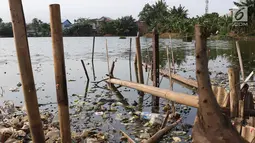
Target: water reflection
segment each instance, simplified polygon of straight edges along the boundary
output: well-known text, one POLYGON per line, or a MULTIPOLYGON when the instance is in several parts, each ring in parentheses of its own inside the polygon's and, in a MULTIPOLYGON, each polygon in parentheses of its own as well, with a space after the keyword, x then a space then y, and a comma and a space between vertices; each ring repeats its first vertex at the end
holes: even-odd
MULTIPOLYGON (((218 40, 216 41, 208 41, 207 45, 209 49, 208 53, 209 55, 209 69, 211 66, 211 69, 216 70, 213 68, 222 68, 222 66, 226 68, 230 66, 239 66, 239 63, 236 49, 235 45, 235 41, 224 41, 218 40)), ((194 42, 190 43, 185 43, 178 40, 173 40, 173 49, 175 64, 178 68, 183 68, 181 69, 190 68, 195 69, 195 63, 194 52, 195 46, 194 42)), ((254 48, 255 42, 251 41, 240 41, 240 45, 241 51, 244 67, 245 75, 247 76, 255 67, 255 46, 254 48)), ((167 58, 165 50, 167 43, 168 40, 161 40, 160 47, 160 59, 159 57, 161 67, 167 67, 167 58)), ((148 62, 147 58, 148 59, 152 59, 152 49, 150 45, 151 44, 149 40, 148 39, 144 41, 148 44, 144 44, 144 48, 142 50, 142 54, 144 61, 142 62, 148 62)), ((170 59, 172 58, 171 56, 170 59)))

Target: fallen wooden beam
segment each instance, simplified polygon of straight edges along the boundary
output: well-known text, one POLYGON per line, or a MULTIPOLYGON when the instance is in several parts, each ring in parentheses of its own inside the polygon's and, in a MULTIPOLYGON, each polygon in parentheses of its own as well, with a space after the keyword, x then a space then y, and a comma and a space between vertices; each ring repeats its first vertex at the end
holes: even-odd
POLYGON ((111 78, 113 79, 108 79, 107 82, 115 84, 117 84, 131 88, 136 89, 140 91, 146 92, 158 97, 167 99, 175 102, 189 106, 198 108, 198 98, 195 96, 190 95, 182 93, 175 92, 164 89, 162 89, 155 87, 142 84, 140 84, 132 82, 121 80, 115 79, 111 78))
MULTIPOLYGON (((197 108, 199 107, 198 102, 198 96, 195 96, 182 93, 174 92, 166 89, 162 89, 155 87, 147 85, 121 80, 112 78, 107 80, 106 81, 106 82, 114 84, 116 84, 131 88, 148 93, 158 97, 173 101, 178 103, 181 104, 197 108)), ((255 110, 250 109, 246 109, 244 113, 245 115, 254 116, 255 116, 255 110)), ((231 113, 230 112, 230 109, 225 107, 221 107, 221 111, 227 114, 231 113)))
MULTIPOLYGON (((178 81, 183 83, 192 87, 198 88, 198 86, 197 81, 185 78, 182 77, 182 76, 175 74, 171 73, 171 78, 178 81)), ((160 69, 159 71, 161 75, 166 76, 164 77, 169 77, 169 72, 166 70, 160 69)), ((152 67, 152 66, 145 63, 143 63, 143 66, 147 66, 147 68, 151 69, 152 67)))

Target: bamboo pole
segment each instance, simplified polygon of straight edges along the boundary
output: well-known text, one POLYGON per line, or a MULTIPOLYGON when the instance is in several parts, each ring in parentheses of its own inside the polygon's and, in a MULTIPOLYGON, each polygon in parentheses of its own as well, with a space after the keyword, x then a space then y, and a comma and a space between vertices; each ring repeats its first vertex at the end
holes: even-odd
POLYGON ((94 30, 93 41, 92 54, 92 62, 94 62, 94 54, 95 42, 95 32, 94 30))
MULTIPOLYGON (((136 38, 136 53, 137 63, 138 73, 139 83, 144 84, 144 78, 143 74, 142 61, 141 53, 140 40, 139 33, 136 38)), ((144 96, 144 93, 142 92, 139 93, 141 94, 139 95, 144 96)))
POLYGON ((40 143, 44 143, 45 141, 39 110, 37 96, 34 81, 33 73, 31 63, 27 36, 26 29, 25 19, 23 10, 22 1, 20 0, 9 0, 9 4, 12 21, 12 25, 15 42, 17 54, 18 61, 19 65, 20 75, 22 83, 24 98, 27 111, 30 129, 31 135, 33 142, 40 143))
MULTIPOLYGON (((170 91, 166 89, 162 89, 155 87, 147 85, 122 80, 112 78, 110 79, 104 80, 109 83, 116 84, 130 88, 145 92, 146 93, 152 94, 153 96, 157 96, 164 99, 171 100, 177 103, 193 107, 198 108, 199 108, 198 101, 198 96, 189 95, 187 94, 170 91)), ((244 111, 245 115, 255 116, 255 110, 247 109, 244 111)), ((223 106, 221 107, 221 111, 227 114, 228 116, 230 109, 223 106)))
POLYGON ((239 72, 238 70, 233 68, 229 68, 228 73, 229 78, 230 94, 230 117, 233 118, 238 117, 238 107, 240 106, 238 106, 240 98, 240 87, 239 82, 240 84, 239 72))
POLYGON ((135 72, 136 78, 137 83, 139 83, 138 71, 137 62, 137 54, 135 54, 134 65, 135 72))
POLYGON ((198 107, 197 101, 198 103, 198 98, 195 96, 175 92, 164 89, 160 89, 156 87, 142 84, 127 81, 115 79, 111 78, 113 79, 108 79, 107 82, 115 84, 117 84, 131 88, 137 89, 137 90, 145 92, 153 95, 159 97, 174 101, 175 102, 189 106, 194 107, 198 107))
POLYGON ((172 45, 173 47, 171 35, 169 33, 170 44, 170 48, 171 52, 172 62, 173 67, 174 71, 173 69, 174 73, 175 73, 175 63, 173 50, 172 45))
POLYGON ((239 60, 239 62, 241 70, 242 77, 243 81, 245 80, 244 69, 243 65, 242 58, 241 54, 240 49, 239 41, 236 41, 236 46, 239 60))
POLYGON ((132 70, 131 66, 132 68, 131 63, 132 49, 132 38, 130 38, 130 44, 129 57, 129 62, 130 76, 130 81, 132 81, 132 70))
POLYGON ((60 131, 62 143, 69 143, 71 142, 70 121, 69 116, 68 95, 67 90, 66 75, 65 66, 64 51, 63 46, 62 27, 61 22, 60 5, 58 4, 53 4, 49 6, 50 10, 51 31, 53 51, 54 61, 55 77, 56 83, 56 87, 58 106, 58 111, 60 122, 60 131))
POLYGON ((106 55, 108 68, 108 73, 110 73, 110 71, 109 58, 108 47, 108 43, 106 38, 106 55))
MULTIPOLYGON (((152 69, 153 73, 153 86, 158 87, 159 87, 159 34, 158 34, 156 29, 153 29, 152 48, 153 46, 153 65, 152 69)), ((152 96, 152 101, 153 107, 158 107, 159 105, 159 97, 152 96)))

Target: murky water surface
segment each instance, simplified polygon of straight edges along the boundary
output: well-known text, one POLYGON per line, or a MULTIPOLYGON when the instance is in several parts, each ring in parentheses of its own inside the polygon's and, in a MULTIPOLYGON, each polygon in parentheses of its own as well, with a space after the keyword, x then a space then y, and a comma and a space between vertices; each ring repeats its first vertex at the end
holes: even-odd
MULTIPOLYGON (((72 130, 76 132, 81 132, 86 129, 105 133, 110 142, 119 142, 121 135, 118 130, 123 130, 133 138, 137 140, 143 132, 147 132, 151 133, 156 132, 148 130, 152 127, 143 126, 149 121, 136 119, 130 113, 139 108, 134 101, 138 101, 139 96, 136 90, 123 87, 119 88, 120 95, 106 89, 106 83, 102 82, 96 86, 92 81, 98 81, 104 79, 108 71, 105 43, 107 38, 109 51, 110 65, 113 60, 117 59, 114 71, 114 76, 123 80, 128 80, 137 81, 134 72, 133 61, 135 53, 135 37, 131 37, 124 39, 120 39, 117 37, 97 37, 96 40, 94 62, 94 70, 91 62, 92 42, 92 37, 80 37, 78 38, 64 38, 65 57, 68 86, 68 90, 72 130), (88 89, 86 91, 87 81, 81 62, 81 58, 85 62, 90 78, 88 89), (132 68, 131 66, 132 78, 130 77, 129 56, 129 46, 130 38, 132 38, 132 68)), ((29 44, 39 104, 42 104, 40 110, 48 111, 53 113, 57 113, 56 97, 51 38, 29 38, 29 44)), ((22 87, 17 87, 17 83, 21 82, 18 67, 14 39, 10 38, 0 38, 0 86, 1 104, 6 100, 10 100, 14 101, 16 105, 20 106, 24 105, 24 100, 22 92, 22 87), (14 88, 17 91, 13 92, 14 88)), ((234 65, 239 65, 234 42, 217 40, 218 41, 208 41, 210 59, 209 64, 209 69, 211 73, 211 77, 221 74, 227 74, 228 67, 234 65)), ((175 68, 178 74, 185 77, 195 79, 195 71, 194 42, 186 43, 181 40, 173 39, 172 41, 175 64, 175 68)), ((245 71, 247 76, 255 67, 255 48, 253 43, 249 42, 241 42, 241 48, 245 71)), ((193 124, 194 118, 196 114, 196 109, 190 109, 184 106, 178 105, 177 111, 181 113, 184 117, 183 122, 176 130, 182 130, 190 134, 190 130, 184 127, 188 124, 193 124)), ((167 68, 166 50, 165 47, 170 44, 168 39, 160 39, 160 64, 162 68, 167 68)), ((142 51, 142 55, 146 61, 151 59, 151 39, 141 38, 142 51)), ((142 111, 145 112, 151 112, 151 95, 145 94, 142 111)), ((173 86, 174 91, 183 93, 192 94, 193 91, 175 83, 173 86)), ((164 78, 160 86, 162 88, 169 89, 169 80, 164 78)), ((161 98, 160 103, 161 107, 169 103, 161 98)), ((170 133, 165 140, 171 141, 171 136, 177 136, 170 133)), ((187 135, 181 136, 183 141, 187 140, 187 135)), ((145 81, 147 81, 148 73, 144 72, 145 81)), ((164 114, 161 108, 158 113, 164 114)), ((149 79, 148 85, 153 85, 149 79)))

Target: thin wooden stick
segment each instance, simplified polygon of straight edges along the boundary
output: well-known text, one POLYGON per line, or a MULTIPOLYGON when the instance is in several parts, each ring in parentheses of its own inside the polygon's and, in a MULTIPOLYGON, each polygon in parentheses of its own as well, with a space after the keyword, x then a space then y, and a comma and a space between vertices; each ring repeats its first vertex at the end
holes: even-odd
POLYGON ((127 135, 124 131, 120 130, 121 133, 127 138, 129 143, 136 143, 132 138, 127 135))
POLYGON ((132 68, 131 63, 132 49, 132 38, 130 38, 130 44, 129 57, 129 61, 130 75, 130 81, 132 81, 132 70, 131 66, 132 68))
POLYGON ((53 47, 54 65, 55 73, 56 87, 58 106, 58 111, 60 122, 60 126, 61 142, 64 143, 69 143, 71 142, 70 121, 69 116, 68 95, 67 91, 66 74, 65 66, 64 51, 63 45, 62 28, 61 22, 60 5, 58 4, 53 4, 49 6, 50 8, 51 33, 52 37, 53 47))
POLYGON ((162 124, 160 129, 163 129, 166 125, 167 124, 170 112, 169 110, 168 110, 165 118, 163 123, 162 124))
POLYGON ((92 62, 94 62, 94 54, 95 42, 95 32, 94 30, 93 41, 92 54, 92 62))
POLYGON ((245 80, 244 69, 243 65, 242 58, 241 54, 240 49, 239 41, 236 41, 236 46, 239 60, 239 62, 241 70, 242 77, 243 81, 245 80))
POLYGON ((92 60, 92 70, 94 82, 96 80, 95 71, 94 62, 92 60))
POLYGON ((171 58, 172 56, 172 63, 174 71, 175 74, 175 63, 173 50, 172 45, 173 47, 171 35, 169 33, 170 45, 171 56, 172 54, 171 58))
POLYGON ((169 51, 168 47, 166 47, 167 57, 168 62, 168 66, 169 70, 167 71, 169 71, 168 75, 169 73, 169 78, 170 90, 173 90, 171 84, 172 81, 171 76, 171 62, 169 56, 169 51))
MULTIPOLYGON (((190 86, 195 87, 197 88, 198 87, 197 82, 197 81, 189 79, 184 78, 179 75, 171 73, 171 78, 175 80, 179 81, 185 84, 190 86)), ((169 72, 169 71, 164 70, 160 69, 159 71, 161 75, 165 76, 169 78, 170 77, 169 72)), ((146 66, 150 69, 152 69, 152 66, 145 63, 143 63, 143 66, 148 65, 146 66)))
POLYGON ((159 142, 160 138, 161 140, 163 136, 168 132, 175 127, 181 122, 182 118, 179 119, 174 123, 169 126, 165 127, 164 128, 160 130, 151 137, 151 138, 144 142, 145 143, 155 143, 159 142))
POLYGON ((241 85, 241 90, 244 86, 250 79, 254 74, 253 70, 249 75, 241 85))
POLYGON ((24 98, 27 111, 30 129, 30 131, 33 142, 38 143, 44 143, 45 141, 39 110, 38 105, 37 96, 34 81, 33 73, 32 69, 30 56, 28 42, 27 38, 25 21, 23 9, 22 2, 21 0, 9 0, 9 4, 12 21, 12 25, 15 42, 16 47, 17 57, 19 65, 20 75, 22 83, 24 98))
MULTIPOLYGON (((173 90, 173 82, 171 76, 172 78, 171 73, 171 63, 169 55, 169 49, 170 48, 166 47, 167 53, 167 58, 168 62, 169 74, 168 72, 169 76, 169 80, 170 90, 174 91, 173 90)), ((175 113, 175 106, 174 102, 171 102, 173 113, 175 113)))
POLYGON ((115 67, 115 61, 113 61, 112 64, 111 69, 109 75, 110 73, 109 77, 110 75, 110 78, 115 76, 113 76, 113 72, 115 67))
POLYGON ((83 60, 81 60, 82 65, 84 69, 85 74, 88 82, 89 81, 90 81, 86 67, 83 60))
POLYGON ((109 60, 108 48, 107 39, 106 40, 106 55, 108 68, 108 73, 110 73, 110 69, 109 60))

